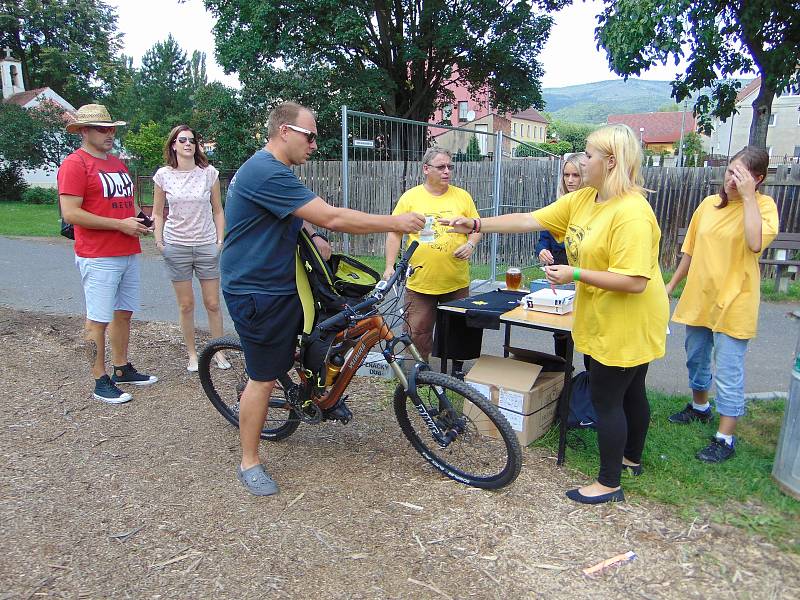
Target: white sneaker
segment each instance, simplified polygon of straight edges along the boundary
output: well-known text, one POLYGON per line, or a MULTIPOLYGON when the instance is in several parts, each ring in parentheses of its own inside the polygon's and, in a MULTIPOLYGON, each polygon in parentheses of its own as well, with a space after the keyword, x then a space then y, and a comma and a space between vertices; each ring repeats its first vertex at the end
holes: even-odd
POLYGON ((198 370, 198 362, 196 358, 190 358, 186 368, 188 372, 197 372, 198 370))

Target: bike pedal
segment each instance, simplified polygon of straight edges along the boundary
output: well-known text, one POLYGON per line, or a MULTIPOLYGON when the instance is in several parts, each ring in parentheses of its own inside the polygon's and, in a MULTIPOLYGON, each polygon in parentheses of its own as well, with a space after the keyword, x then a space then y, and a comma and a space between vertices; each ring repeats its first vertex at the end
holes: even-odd
POLYGON ((335 420, 345 424, 349 423, 353 417, 352 413, 345 403, 346 396, 339 399, 337 404, 323 412, 323 420, 335 420))

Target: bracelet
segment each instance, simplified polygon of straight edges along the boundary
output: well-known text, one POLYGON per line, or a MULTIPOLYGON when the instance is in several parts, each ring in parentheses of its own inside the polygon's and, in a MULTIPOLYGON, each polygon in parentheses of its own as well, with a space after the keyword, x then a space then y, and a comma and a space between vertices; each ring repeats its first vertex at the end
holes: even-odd
POLYGON ((468 240, 466 243, 466 245, 469 245, 472 250, 473 248, 474 250, 475 246, 472 242, 468 240))
POLYGON ((473 221, 473 227, 470 233, 476 233, 480 232, 481 228, 481 222, 480 218, 474 218, 473 221))
POLYGON ((580 276, 581 270, 577 267, 573 269, 573 281, 577 282, 580 281, 580 276))

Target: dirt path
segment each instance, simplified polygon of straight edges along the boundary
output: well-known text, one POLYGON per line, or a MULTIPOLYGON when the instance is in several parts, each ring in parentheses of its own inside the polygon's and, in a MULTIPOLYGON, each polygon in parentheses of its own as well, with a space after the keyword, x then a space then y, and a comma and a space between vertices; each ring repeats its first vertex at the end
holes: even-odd
POLYGON ((563 490, 582 481, 574 472, 556 467, 547 450, 526 450, 524 470, 515 485, 498 493, 479 491, 443 479, 416 454, 401 434, 380 381, 361 379, 353 390, 355 420, 348 426, 303 427, 286 442, 263 446, 283 493, 273 499, 249 497, 234 479, 238 437, 204 398, 196 379, 185 371, 176 325, 135 322, 132 355, 137 365, 161 377, 157 385, 136 391, 134 402, 114 408, 91 399, 83 359, 75 339, 82 318, 40 315, 0 308, 0 335, 5 353, 0 365, 0 478, 0 598, 66 597, 71 598, 524 598, 800 598, 799 559, 738 530, 682 521, 667 508, 632 497, 624 506, 580 507, 563 498, 563 490), (627 550, 636 551, 638 560, 590 580, 580 569, 627 550))

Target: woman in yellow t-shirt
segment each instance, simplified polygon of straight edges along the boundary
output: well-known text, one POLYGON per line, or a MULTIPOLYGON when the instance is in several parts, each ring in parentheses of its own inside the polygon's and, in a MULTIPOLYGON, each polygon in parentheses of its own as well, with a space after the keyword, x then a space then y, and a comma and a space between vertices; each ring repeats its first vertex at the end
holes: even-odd
POLYGON ((660 231, 651 207, 642 194, 640 171, 642 156, 639 140, 628 126, 609 125, 594 132, 588 137, 583 169, 585 187, 565 195, 548 206, 531 213, 510 214, 486 219, 458 218, 448 221, 455 231, 465 233, 472 231, 520 233, 546 229, 565 242, 569 264, 545 266, 546 277, 553 283, 577 282, 573 336, 576 349, 588 356, 590 394, 598 416, 597 430, 601 465, 597 481, 587 486, 566 492, 570 499, 587 505, 625 500, 620 482, 621 470, 626 467, 634 474, 641 474, 641 458, 649 423, 649 406, 644 385, 649 362, 664 355, 669 308, 658 261, 660 231))
POLYGON ((707 395, 712 383, 712 350, 716 367, 716 407, 720 417, 718 430, 708 446, 697 452, 697 459, 710 463, 723 462, 735 454, 735 432, 737 419, 745 413, 744 388, 744 359, 749 339, 755 337, 760 299, 760 273, 758 261, 762 252, 774 239, 778 231, 778 214, 774 200, 755 191, 768 173, 769 156, 763 149, 747 146, 730 160, 719 195, 706 197, 693 214, 682 249, 683 256, 667 288, 669 294, 688 275, 687 282, 672 319, 686 325, 685 345, 692 400, 683 410, 668 417, 672 423, 709 422, 712 417, 707 395))

